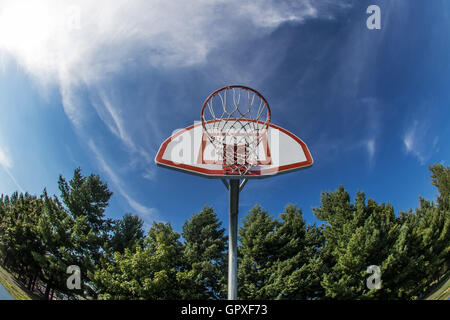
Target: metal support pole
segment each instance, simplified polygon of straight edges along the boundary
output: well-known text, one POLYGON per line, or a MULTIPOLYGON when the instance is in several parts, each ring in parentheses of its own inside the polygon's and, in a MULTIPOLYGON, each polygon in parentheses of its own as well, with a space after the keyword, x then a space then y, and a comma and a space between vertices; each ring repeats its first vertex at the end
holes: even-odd
POLYGON ((238 212, 240 179, 230 179, 229 184, 229 250, 228 285, 228 300, 237 300, 237 242, 238 220, 238 212))

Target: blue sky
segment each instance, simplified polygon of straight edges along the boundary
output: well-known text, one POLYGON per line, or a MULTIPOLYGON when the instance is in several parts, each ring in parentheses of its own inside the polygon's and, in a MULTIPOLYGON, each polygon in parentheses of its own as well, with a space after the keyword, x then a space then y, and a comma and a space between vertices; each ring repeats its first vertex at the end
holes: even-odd
POLYGON ((369 198, 393 204, 397 212, 417 207, 419 194, 431 200, 437 193, 431 185, 427 166, 436 163, 448 164, 449 155, 450 81, 450 4, 447 0, 423 1, 329 1, 166 1, 32 1, 0 1, 0 193, 9 194, 16 190, 39 194, 45 186, 50 193, 58 193, 57 180, 60 173, 68 179, 79 165, 85 174, 98 172, 114 192, 107 214, 115 219, 130 211, 142 217, 148 227, 154 220, 170 222, 179 232, 184 221, 207 204, 213 206, 227 227, 227 192, 220 181, 193 176, 155 166, 153 159, 160 143, 176 129, 185 127, 200 119, 201 104, 209 93, 227 84, 242 84, 256 89, 265 96, 271 107, 273 123, 290 130, 306 142, 315 160, 313 168, 286 175, 249 182, 241 194, 240 203, 241 218, 254 204, 260 204, 276 217, 289 202, 301 207, 308 222, 317 222, 310 207, 320 206, 320 192, 334 190, 341 184, 354 196, 357 190, 364 190, 369 198), (375 3, 381 7, 381 30, 366 29, 366 7, 375 3))

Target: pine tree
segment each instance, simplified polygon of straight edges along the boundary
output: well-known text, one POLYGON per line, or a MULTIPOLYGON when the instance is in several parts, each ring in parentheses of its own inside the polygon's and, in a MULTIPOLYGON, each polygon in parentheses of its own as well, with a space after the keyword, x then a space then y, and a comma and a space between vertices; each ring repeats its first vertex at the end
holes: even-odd
POLYGON ((301 210, 293 205, 287 205, 284 212, 280 216, 282 221, 276 226, 273 237, 276 243, 277 261, 273 266, 271 276, 266 287, 267 297, 278 299, 312 299, 320 296, 322 289, 320 285, 320 280, 321 262, 319 256, 319 251, 323 243, 323 238, 321 234, 321 229, 316 227, 315 225, 307 226, 303 218, 301 210))
POLYGON ((108 244, 108 249, 114 252, 124 253, 124 250, 127 248, 133 251, 138 246, 142 247, 145 236, 145 233, 143 229, 144 221, 137 216, 127 212, 120 220, 116 221, 113 230, 113 234, 108 244))
POLYGON ((273 265, 276 264, 278 253, 276 252, 277 242, 274 237, 274 233, 278 222, 271 217, 266 210, 264 210, 259 206, 255 206, 250 210, 249 214, 245 217, 243 225, 239 231, 241 246, 239 247, 238 274, 238 296, 242 299, 271 299, 267 292, 266 287, 271 277, 273 265))
POLYGON ((66 280, 67 276, 66 271, 68 266, 74 264, 80 265, 74 256, 73 238, 71 233, 74 223, 72 218, 64 209, 62 205, 57 198, 50 198, 45 189, 42 196, 43 205, 42 208, 42 214, 40 215, 38 224, 39 236, 44 247, 44 252, 35 252, 34 257, 40 265, 41 272, 38 277, 46 283, 45 299, 49 299, 51 290, 55 289, 61 292, 68 292, 66 284, 66 280))
POLYGON ((205 206, 200 213, 192 216, 189 220, 184 223, 182 235, 185 241, 184 246, 184 260, 186 264, 183 270, 177 276, 181 284, 184 299, 219 299, 224 298, 226 289, 225 278, 226 271, 225 267, 226 255, 225 248, 227 239, 224 235, 225 229, 221 228, 221 223, 218 219, 216 214, 212 208, 205 206))
MULTIPOLYGON (((109 190, 107 184, 103 182, 99 176, 92 174, 87 177, 83 176, 79 167, 74 172, 73 178, 68 182, 60 175, 58 183, 63 202, 74 220, 78 221, 83 218, 83 222, 87 227, 85 237, 91 232, 91 236, 88 242, 84 243, 85 247, 91 256, 91 258, 95 264, 99 263, 102 249, 108 240, 108 235, 112 228, 112 220, 105 218, 105 210, 113 193, 109 190)), ((79 253, 84 255, 84 252, 79 253)), ((81 248, 81 246, 76 247, 81 248)))
MULTIPOLYGON (((386 290, 372 291, 368 289, 366 284, 367 268, 372 265, 382 266, 389 253, 390 249, 397 238, 398 223, 391 205, 377 204, 374 200, 370 200, 366 203, 364 192, 358 192, 353 206, 350 202, 350 196, 341 186, 334 193, 322 193, 321 207, 314 209, 314 215, 328 223, 324 226, 325 245, 322 256, 324 263, 324 272, 321 284, 325 290, 326 296, 330 298, 349 299, 382 297, 386 297, 386 290)), ((388 286, 389 281, 383 276, 384 287, 388 286)), ((381 269, 382 273, 387 270, 381 269)))
MULTIPOLYGON (((73 252, 75 256, 75 265, 79 266, 82 274, 82 278, 85 279, 85 284, 91 280, 96 268, 101 265, 105 251, 113 224, 113 220, 105 217, 105 211, 108 205, 109 200, 113 193, 109 190, 107 184, 103 182, 98 175, 92 174, 87 177, 83 176, 79 167, 74 172, 72 179, 68 182, 60 175, 58 185, 61 192, 61 197, 67 211, 72 218, 74 223, 71 238, 73 246, 73 252)), ((86 289, 90 288, 86 285, 86 289)))
POLYGON ((143 250, 138 246, 134 252, 127 248, 123 254, 116 252, 114 255, 114 261, 107 262, 106 267, 96 271, 93 277, 93 281, 98 291, 100 299, 149 299, 153 300, 166 299, 177 299, 181 298, 179 287, 176 277, 179 270, 182 264, 182 245, 179 239, 179 234, 173 231, 170 224, 154 223, 150 229, 143 250))

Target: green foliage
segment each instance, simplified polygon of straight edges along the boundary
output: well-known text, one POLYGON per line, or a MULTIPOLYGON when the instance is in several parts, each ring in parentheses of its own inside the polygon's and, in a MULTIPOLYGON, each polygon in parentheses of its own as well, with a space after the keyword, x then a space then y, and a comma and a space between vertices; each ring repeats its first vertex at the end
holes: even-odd
POLYGON ((276 223, 275 230, 273 234, 273 238, 275 243, 273 257, 272 259, 276 259, 272 267, 272 273, 266 288, 267 298, 284 299, 308 299, 319 298, 322 294, 322 289, 320 286, 320 272, 322 265, 319 255, 319 251, 323 242, 322 230, 314 225, 308 227, 303 218, 302 211, 293 205, 287 205, 284 212, 280 215, 281 221, 276 223))
POLYGON ((107 263, 106 267, 100 270, 96 271, 93 277, 98 290, 100 299, 176 299, 180 298, 176 277, 181 264, 182 250, 182 245, 179 239, 179 235, 173 231, 170 224, 154 223, 149 232, 148 236, 145 240, 145 247, 142 249, 138 246, 134 252, 127 248, 123 254, 116 252, 114 255, 114 261, 107 263))
MULTIPOLYGON (((106 210, 112 193, 98 175, 83 176, 80 169, 76 169, 73 177, 68 183, 63 177, 59 178, 60 198, 48 195, 45 189, 39 197, 21 193, 0 196, 0 263, 12 270, 31 288, 38 279, 47 285, 44 298, 49 299, 53 289, 70 295, 81 294, 91 286, 100 299, 224 299, 226 294, 227 256, 225 231, 212 208, 205 206, 200 213, 193 215, 183 226, 181 236, 173 230, 170 224, 154 223, 146 236, 143 230, 143 220, 129 213, 116 221, 108 218, 106 210), (81 267, 83 283, 88 284, 79 291, 68 290, 66 269, 70 264, 81 267)), ((429 288, 448 273, 450 262, 450 168, 442 165, 430 166, 432 183, 440 192, 435 202, 419 198, 419 208, 395 215, 392 205, 365 198, 364 192, 357 192, 354 201, 342 186, 333 192, 323 192, 320 207, 313 209, 315 216, 323 222, 320 226, 306 224, 300 209, 290 204, 276 219, 260 206, 254 206, 245 217, 239 232, 238 289, 240 299, 420 299, 425 297, 429 288), (368 289, 366 281, 369 276, 366 268, 375 264, 381 268, 381 289, 368 289)))
MULTIPOLYGON (((91 256, 93 263, 98 264, 101 256, 101 250, 108 240, 108 234, 112 228, 112 220, 106 218, 104 213, 111 197, 113 193, 109 190, 107 184, 102 181, 98 175, 91 174, 87 177, 83 176, 79 167, 74 172, 73 178, 68 182, 60 175, 58 185, 61 192, 61 197, 68 211, 74 220, 82 223, 87 228, 79 228, 78 231, 83 230, 83 234, 79 234, 77 239, 82 241, 88 238, 90 240, 76 247, 87 251, 91 256)), ((86 252, 78 252, 82 255, 86 252)))
POLYGON ((316 216, 327 222, 324 229, 325 244, 323 250, 324 267, 326 271, 323 273, 322 285, 325 290, 327 297, 344 299, 369 298, 375 297, 382 298, 391 298, 385 289, 377 291, 369 291, 366 285, 366 280, 368 276, 366 272, 368 266, 373 265, 381 266, 383 287, 388 288, 391 279, 386 276, 383 262, 389 256, 389 252, 396 240, 398 235, 399 224, 395 216, 392 206, 388 204, 379 204, 370 199, 366 204, 364 192, 358 192, 354 204, 350 204, 350 196, 341 186, 339 189, 332 193, 323 193, 322 198, 322 206, 313 210, 316 216))
POLYGON ((266 287, 271 275, 273 266, 277 259, 276 244, 277 240, 274 236, 274 234, 277 223, 268 213, 259 206, 254 206, 245 218, 242 226, 239 231, 241 245, 238 250, 238 284, 238 296, 244 299, 267 299, 266 287))
POLYGON ((180 287, 184 298, 193 299, 219 299, 225 297, 226 288, 225 277, 226 271, 225 267, 226 255, 225 251, 227 238, 224 235, 225 229, 221 228, 221 224, 218 220, 216 214, 212 208, 205 206, 200 213, 192 216, 183 226, 183 230, 182 235, 184 239, 184 261, 185 265, 182 271, 179 272, 177 276, 180 282, 180 287))
POLYGON ((429 168, 432 173, 431 177, 432 183, 438 190, 440 194, 438 198, 438 206, 440 210, 449 211, 450 209, 450 167, 448 166, 444 167, 444 166, 440 164, 436 164, 429 168))
POLYGON ((76 264, 76 259, 73 253, 74 247, 71 232, 74 222, 72 218, 66 212, 57 198, 52 199, 48 197, 45 189, 42 198, 42 210, 38 220, 37 226, 41 241, 45 244, 44 251, 40 253, 35 252, 34 257, 39 264, 41 270, 39 277, 47 283, 49 289, 51 288, 56 289, 62 292, 67 292, 66 281, 66 270, 68 265, 76 264))
POLYGON ((448 207, 449 187, 449 169, 439 165, 431 166, 433 185, 437 186, 440 193, 437 206, 430 202, 420 198, 420 207, 413 212, 403 212, 397 218, 391 205, 378 204, 372 199, 366 205, 364 193, 359 192, 355 200, 355 204, 351 204, 349 194, 341 187, 333 193, 323 193, 322 198, 322 205, 314 210, 315 215, 326 222, 324 231, 325 241, 323 256, 325 270, 322 282, 327 297, 343 299, 410 299, 423 297, 429 286, 448 268, 450 239, 450 213, 448 207), (365 283, 367 277, 366 268, 371 265, 381 266, 382 288, 378 290, 368 290, 365 283))
POLYGON ((126 213, 120 220, 117 220, 113 228, 113 234, 108 244, 108 249, 114 252, 124 253, 125 249, 127 248, 133 251, 138 247, 142 247, 145 236, 145 233, 143 229, 144 221, 137 216, 130 213, 126 213))
POLYGON ((269 216, 267 212, 258 206, 254 207, 247 216, 240 231, 241 243, 239 257, 239 296, 243 299, 308 299, 317 298, 321 295, 320 278, 321 262, 318 254, 323 241, 322 231, 314 225, 308 227, 303 218, 301 210, 293 205, 287 205, 284 212, 280 215, 281 221, 276 220, 269 216))

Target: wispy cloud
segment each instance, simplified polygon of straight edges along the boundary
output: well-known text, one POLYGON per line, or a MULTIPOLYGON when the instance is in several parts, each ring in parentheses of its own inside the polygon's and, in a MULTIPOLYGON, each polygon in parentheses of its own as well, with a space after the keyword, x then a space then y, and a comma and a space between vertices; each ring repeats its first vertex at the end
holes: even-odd
POLYGON ((379 137, 381 129, 381 116, 380 111, 383 109, 378 100, 373 97, 368 97, 361 99, 360 103, 364 116, 365 123, 364 127, 365 129, 363 135, 366 136, 366 141, 363 142, 366 148, 369 160, 369 167, 373 168, 376 158, 376 152, 377 140, 379 137))
POLYGON ((12 162, 10 158, 6 152, 1 146, 0 148, 0 166, 1 164, 4 168, 9 169, 12 167, 12 162))
POLYGON ((121 108, 114 105, 114 104, 104 91, 101 91, 99 95, 100 97, 100 102, 93 101, 93 105, 97 112, 99 116, 109 129, 116 137, 120 139, 123 144, 127 147, 130 152, 139 156, 147 165, 153 162, 153 158, 150 153, 145 150, 140 146, 136 144, 126 129, 126 126, 122 114, 125 110, 125 108, 121 108))
POLYGON ((447 128, 447 124, 446 119, 442 112, 438 107, 440 102, 436 102, 432 101, 417 101, 417 105, 406 113, 403 120, 403 131, 401 134, 401 141, 403 145, 405 153, 416 158, 421 165, 426 165, 429 160, 438 161, 434 157, 443 151, 439 150, 442 144, 440 135, 442 134, 442 129, 447 128))
POLYGON ((403 143, 406 149, 406 152, 414 155, 419 161, 421 165, 424 165, 427 159, 427 157, 422 153, 422 149, 421 144, 419 136, 418 138, 419 123, 418 121, 414 121, 410 127, 406 130, 406 132, 403 137, 403 143))
POLYGON ((305 19, 317 17, 318 11, 309 0, 297 1, 288 1, 282 2, 271 0, 234 2, 237 13, 244 17, 246 16, 257 26, 266 27, 264 28, 276 27, 282 23, 289 21, 290 22, 303 22, 305 19))
POLYGON ((409 152, 413 151, 413 143, 414 145, 413 136, 413 130, 411 130, 407 132, 403 139, 404 144, 406 148, 407 152, 409 152))
POLYGON ((92 104, 101 120, 105 123, 108 128, 116 137, 120 139, 123 144, 132 152, 136 152, 137 148, 136 148, 135 144, 127 132, 124 125, 123 120, 121 113, 122 111, 114 106, 110 100, 103 91, 100 94, 100 102, 93 101, 92 104))
POLYGON ((371 139, 367 141, 366 145, 369 158, 369 165, 371 166, 373 165, 376 148, 375 139, 371 139))
POLYGON ((2 166, 5 171, 16 186, 23 194, 24 190, 20 184, 19 184, 14 176, 11 171, 11 170, 13 166, 13 162, 5 148, 0 147, 0 166, 2 166))
POLYGON ((313 146, 315 157, 324 161, 333 161, 343 153, 352 153, 357 152, 367 156, 368 169, 373 169, 376 162, 378 140, 380 140, 382 125, 381 116, 382 118, 382 107, 379 101, 372 97, 367 97, 356 101, 352 101, 347 105, 332 110, 333 119, 341 119, 338 123, 339 125, 333 128, 336 131, 324 131, 319 134, 313 146))
MULTIPOLYGON (((262 37, 284 23, 302 23, 308 19, 331 16, 333 11, 343 8, 327 0, 276 1, 272 0, 231 1, 218 0, 182 1, 138 0, 133 2, 122 0, 75 1, 43 0, 38 2, 23 0, 2 1, 0 13, 0 53, 12 56, 18 64, 34 78, 41 88, 45 89, 49 85, 55 85, 59 88, 65 113, 80 135, 89 137, 86 127, 93 114, 97 114, 114 136, 118 137, 131 155, 129 166, 140 164, 145 169, 141 176, 146 179, 154 179, 154 173, 149 168, 153 162, 153 140, 144 146, 139 144, 137 137, 142 131, 135 130, 136 121, 126 121, 124 114, 130 109, 116 101, 114 94, 117 88, 111 87, 111 80, 125 75, 128 69, 139 68, 171 69, 188 67, 208 63, 211 59, 210 54, 219 48, 262 37)), ((147 119, 146 132, 159 132, 158 119, 153 115, 147 119)), ((347 4, 349 0, 340 0, 338 4, 347 4)), ((148 139, 160 139, 154 133, 148 139)), ((141 117, 146 116, 140 112, 141 117)), ((228 68, 223 68, 224 73, 228 68)))
MULTIPOLYGON (((64 110, 79 135, 87 141, 102 168, 132 208, 144 215, 153 214, 153 209, 140 205, 126 191, 121 180, 112 168, 116 160, 103 157, 92 140, 92 131, 87 130, 90 121, 97 115, 113 135, 119 139, 130 155, 127 167, 141 169, 141 176, 152 181, 155 177, 153 159, 155 139, 160 141, 160 113, 136 111, 122 101, 129 101, 129 97, 115 96, 118 87, 113 84, 114 80, 128 74, 130 69, 173 70, 218 63, 212 55, 224 47, 232 48, 267 35, 284 23, 303 23, 309 19, 328 18, 352 1, 308 0, 285 1, 267 0, 252 0, 243 2, 238 0, 163 1, 159 0, 114 1, 106 0, 91 1, 87 0, 43 0, 39 1, 15 0, 5 0, 0 10, 0 53, 13 57, 17 64, 29 74, 44 91, 49 86, 55 86, 60 90, 64 110), (146 121, 141 121, 139 129, 135 115, 146 121)), ((161 106, 147 106, 147 110, 153 108, 160 110, 161 106)), ((219 70, 225 72, 229 69, 228 65, 219 70)), ((152 104, 157 104, 156 98, 150 98, 152 104)))
MULTIPOLYGON (((173 1, 141 0, 131 2, 124 0, 99 0, 94 2, 86 0, 72 1, 44 0, 37 2, 22 0, 2 1, 2 9, 0 13, 0 50, 10 54, 33 76, 38 78, 40 83, 57 83, 60 88, 66 113, 76 126, 82 122, 82 110, 76 102, 76 89, 81 85, 90 85, 101 82, 123 69, 137 62, 160 68, 168 68, 189 66, 206 62, 211 50, 243 38, 258 38, 286 22, 295 22, 300 23, 307 19, 330 15, 330 10, 337 8, 327 0, 312 1, 308 0, 279 2, 274 0, 244 1, 232 0, 200 1, 188 2, 180 0, 173 1)), ((338 3, 348 3, 342 0, 338 3)))
POLYGON ((146 221, 159 220, 158 216, 157 209, 148 207, 140 203, 133 198, 129 194, 125 189, 123 181, 119 177, 106 161, 97 147, 93 141, 89 140, 88 144, 90 149, 93 153, 98 163, 101 168, 118 191, 127 201, 131 208, 138 214, 146 221))

